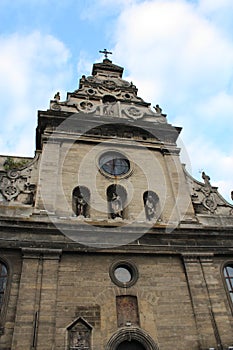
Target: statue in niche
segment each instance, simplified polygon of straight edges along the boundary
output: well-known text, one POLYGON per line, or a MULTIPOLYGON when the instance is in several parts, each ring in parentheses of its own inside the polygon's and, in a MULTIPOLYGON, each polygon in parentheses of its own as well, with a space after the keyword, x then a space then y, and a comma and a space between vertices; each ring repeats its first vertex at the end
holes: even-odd
POLYGON ((76 215, 79 216, 87 217, 87 207, 88 205, 82 194, 80 193, 77 198, 76 207, 76 215))
POLYGON ((103 110, 103 114, 107 116, 112 116, 114 115, 115 103, 112 103, 108 101, 105 104, 104 102, 103 110))
POLYGON ((35 195, 36 189, 36 185, 28 183, 26 184, 25 185, 25 189, 24 193, 27 194, 26 200, 22 203, 34 206, 35 202, 35 195))
POLYGON ((122 201, 119 195, 115 192, 113 192, 112 197, 110 203, 110 209, 111 217, 112 219, 119 218, 123 218, 123 212, 122 201))
POLYGON ((147 198, 145 202, 145 208, 146 216, 147 220, 151 221, 152 220, 155 218, 156 210, 156 202, 152 195, 149 194, 147 197, 147 198))

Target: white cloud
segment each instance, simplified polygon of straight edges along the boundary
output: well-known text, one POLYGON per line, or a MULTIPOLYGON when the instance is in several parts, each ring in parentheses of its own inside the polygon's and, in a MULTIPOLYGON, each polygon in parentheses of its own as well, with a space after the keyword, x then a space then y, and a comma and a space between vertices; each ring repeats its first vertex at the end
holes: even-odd
POLYGON ((175 125, 184 127, 181 137, 187 142, 187 148, 194 173, 198 174, 199 169, 204 168, 209 174, 213 183, 220 183, 220 191, 226 195, 233 187, 232 179, 233 158, 232 153, 233 146, 232 142, 233 72, 232 66, 233 58, 233 40, 225 31, 223 14, 227 13, 233 23, 232 1, 211 1, 203 0, 192 2, 181 0, 151 0, 129 6, 123 10, 119 19, 115 37, 116 43, 114 53, 115 60, 127 68, 127 73, 139 89, 139 95, 154 104, 158 103, 163 107, 163 111, 168 114, 168 120, 175 125))
POLYGON ((70 71, 68 63, 69 56, 69 52, 61 42, 52 36, 48 35, 43 35, 38 32, 34 32, 26 36, 16 34, 0 37, 0 71, 1 79, 0 83, 1 105, 0 114, 1 126, 0 137, 1 153, 9 152, 16 155, 33 155, 34 151, 34 135, 33 130, 35 130, 37 109, 48 108, 49 103, 49 99, 53 98, 54 92, 64 87, 67 79, 70 75, 70 71), (26 149, 26 139, 29 144, 28 149, 26 149))
POLYGON ((190 156, 191 160, 192 168, 194 171, 194 176, 198 179, 198 173, 204 171, 210 176, 212 185, 219 187, 220 193, 230 202, 230 193, 233 189, 232 173, 233 165, 233 149, 229 150, 229 153, 227 154, 219 149, 217 145, 215 145, 209 141, 201 137, 197 137, 193 139, 188 143, 186 143, 186 148, 187 152, 190 156))

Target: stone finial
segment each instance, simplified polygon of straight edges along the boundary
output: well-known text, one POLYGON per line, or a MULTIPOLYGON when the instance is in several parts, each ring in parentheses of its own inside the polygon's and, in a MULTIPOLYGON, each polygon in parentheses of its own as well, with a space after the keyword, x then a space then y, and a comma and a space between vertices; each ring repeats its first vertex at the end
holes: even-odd
POLYGON ((208 175, 207 176, 203 170, 202 175, 202 179, 203 179, 206 186, 210 186, 211 187, 210 181, 210 177, 208 175))
POLYGON ((162 112, 162 108, 158 105, 160 104, 156 104, 156 106, 152 108, 156 109, 155 110, 157 114, 161 114, 162 112))
POLYGON ((112 52, 111 52, 106 49, 105 49, 101 51, 100 49, 99 53, 103 53, 106 59, 107 59, 109 54, 112 54, 112 52))
POLYGON ((60 99, 60 92, 58 92, 54 95, 54 99, 59 101, 60 99))

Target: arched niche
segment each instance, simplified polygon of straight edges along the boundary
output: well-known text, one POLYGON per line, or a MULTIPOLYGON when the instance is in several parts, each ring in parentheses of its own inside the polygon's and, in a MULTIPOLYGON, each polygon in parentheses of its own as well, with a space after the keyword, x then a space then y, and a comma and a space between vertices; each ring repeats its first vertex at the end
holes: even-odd
POLYGON ((103 114, 106 116, 114 116, 116 112, 115 108, 116 102, 116 98, 112 95, 104 95, 102 100, 103 104, 103 114))
POLYGON ((107 193, 108 211, 109 218, 114 219, 120 218, 125 220, 126 216, 126 209, 125 209, 127 198, 127 193, 124 187, 120 185, 115 184, 111 184, 107 189, 107 193))
POLYGON ((90 192, 88 188, 84 186, 78 186, 74 188, 72 195, 72 205, 73 213, 78 217, 89 217, 90 215, 90 192))
POLYGON ((155 342, 150 336, 150 335, 140 328, 136 327, 125 327, 123 328, 122 328, 111 337, 106 346, 105 350, 140 350, 159 350, 158 346, 155 342))
POLYGON ((146 219, 149 221, 152 221, 158 219, 160 212, 160 208, 159 199, 158 195, 154 192, 149 190, 144 192, 143 197, 144 206, 146 219))

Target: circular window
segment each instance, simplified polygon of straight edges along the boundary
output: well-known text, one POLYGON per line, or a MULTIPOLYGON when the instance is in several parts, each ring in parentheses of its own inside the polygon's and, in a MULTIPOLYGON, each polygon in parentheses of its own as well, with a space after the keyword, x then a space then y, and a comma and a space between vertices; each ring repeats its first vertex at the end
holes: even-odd
POLYGON ((104 171, 106 173, 113 176, 117 176, 124 175, 128 173, 130 169, 130 163, 128 159, 123 155, 121 153, 115 152, 107 152, 102 155, 99 160, 99 165, 100 169, 104 171))
POLYGON ((115 263, 110 267, 110 276, 113 282, 117 285, 121 287, 129 287, 136 283, 136 282, 138 278, 138 272, 136 267, 132 262, 124 261, 120 261, 115 263))

